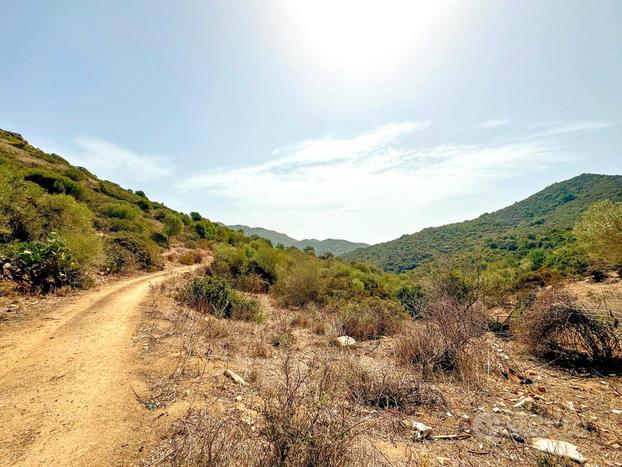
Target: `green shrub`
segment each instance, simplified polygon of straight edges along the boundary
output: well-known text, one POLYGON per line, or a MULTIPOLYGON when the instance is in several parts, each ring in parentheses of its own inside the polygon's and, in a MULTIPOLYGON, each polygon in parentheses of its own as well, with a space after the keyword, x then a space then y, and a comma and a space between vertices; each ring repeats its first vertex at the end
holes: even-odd
POLYGON ((69 178, 76 182, 78 182, 86 179, 86 175, 85 171, 78 167, 70 167, 65 171, 65 175, 69 178))
POLYGON ((51 194, 68 194, 79 200, 82 200, 86 198, 86 191, 80 184, 69 178, 62 175, 41 169, 33 169, 24 176, 25 180, 30 181, 37 184, 51 194))
POLYGON ((167 239, 168 244, 170 244, 170 240, 175 236, 181 233, 183 230, 184 225, 182 220, 179 216, 172 214, 167 214, 164 219, 164 227, 162 233, 167 239))
POLYGON ((150 239, 161 247, 165 248, 167 245, 167 240, 165 236, 158 232, 155 232, 151 234, 150 239))
POLYGON ((105 181, 100 181, 99 186, 95 190, 108 196, 116 199, 129 202, 133 202, 135 199, 135 195, 125 190, 118 185, 112 182, 103 180, 105 181))
POLYGON ((142 216, 141 211, 134 206, 127 203, 122 203, 115 202, 111 203, 108 203, 101 207, 100 211, 103 216, 110 218, 117 219, 121 219, 134 220, 142 216))
POLYGON ((198 311, 211 314, 219 318, 236 319, 256 322, 261 321, 262 316, 259 304, 256 300, 248 299, 237 294, 230 288, 226 281, 216 277, 208 276, 194 278, 186 287, 181 290, 178 296, 178 300, 182 303, 198 311))
POLYGON ((24 290, 42 293, 48 293, 65 286, 76 288, 82 288, 85 284, 85 276, 78 262, 64 243, 58 238, 52 236, 46 240, 27 243, 13 247, 10 251, 0 256, 0 263, 2 263, 2 273, 4 277, 15 282, 24 290))
POLYGON ((317 260, 311 258, 305 261, 301 260, 296 262, 292 265, 279 273, 279 277, 273 289, 275 294, 281 303, 285 306, 302 306, 311 302, 322 302, 324 298, 325 285, 322 279, 320 265, 317 260))
POLYGON ((395 297, 408 313, 414 318, 419 318, 425 306, 426 298, 424 293, 421 287, 403 286, 396 292, 395 297))
POLYGON ((216 226, 210 222, 205 220, 201 220, 194 224, 194 229, 196 234, 200 239, 204 239, 209 240, 216 238, 216 226))
POLYGON ((265 243, 255 244, 251 242, 247 247, 236 247, 225 244, 217 244, 214 249, 214 259, 210 268, 212 272, 225 278, 236 288, 244 291, 260 293, 267 292, 270 286, 276 282, 276 267, 278 260, 274 254, 272 249, 267 247, 265 243))
POLYGON ((93 227, 93 213, 83 204, 79 203, 69 195, 48 195, 40 199, 38 209, 40 213, 39 221, 44 232, 55 232, 72 253, 73 257, 81 266, 86 267, 97 262, 100 258, 102 247, 100 238, 93 227))
POLYGON ((148 212, 151 208, 151 205, 149 201, 145 199, 140 199, 136 201, 136 205, 144 212, 148 212))
POLYGON ((133 270, 145 270, 150 271, 162 268, 162 260, 160 254, 160 249, 152 242, 140 236, 129 233, 121 233, 108 237, 105 242, 105 250, 106 258, 105 265, 105 270, 110 273, 116 273, 125 272, 133 270))
POLYGON ((0 174, 0 242, 5 243, 13 241, 32 241, 41 238, 44 234, 40 220, 37 200, 44 196, 43 190, 38 186, 32 183, 26 182, 8 171, 4 171, 4 167, 0 174))
POLYGON ((342 333, 359 340, 374 339, 384 336, 392 335, 398 332, 405 315, 403 307, 393 300, 387 300, 376 297, 370 297, 357 301, 348 301, 337 303, 337 312, 341 323, 342 333))
POLYGON ((108 229, 112 232, 121 232, 144 233, 146 230, 146 226, 142 219, 131 220, 129 219, 113 219, 108 225, 108 229))
POLYGON ((605 200, 593 204, 584 214, 581 220, 574 229, 574 233, 580 245, 596 260, 600 260, 608 262, 614 265, 622 264, 622 202, 615 203, 609 200, 605 200))

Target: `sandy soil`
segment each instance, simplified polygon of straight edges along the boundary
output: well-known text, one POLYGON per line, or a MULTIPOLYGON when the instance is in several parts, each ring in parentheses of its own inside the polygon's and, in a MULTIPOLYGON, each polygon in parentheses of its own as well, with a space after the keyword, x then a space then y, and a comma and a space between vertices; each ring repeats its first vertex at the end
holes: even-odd
MULTIPOLYGON (((135 384, 140 386, 138 349, 133 345, 133 338, 140 315, 141 305, 148 295, 150 286, 172 275, 170 270, 121 281, 74 297, 38 319, 30 319, 4 329, 0 341, 0 465, 116 465, 132 457, 149 427, 143 424, 146 410, 138 401, 133 391, 135 384)), ((178 273, 194 267, 175 268, 178 273)))

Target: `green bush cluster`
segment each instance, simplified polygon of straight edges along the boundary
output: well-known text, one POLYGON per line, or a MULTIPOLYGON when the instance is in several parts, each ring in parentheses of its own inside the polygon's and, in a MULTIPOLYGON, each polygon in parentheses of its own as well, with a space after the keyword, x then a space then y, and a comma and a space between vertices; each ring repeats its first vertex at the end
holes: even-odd
POLYGON ((68 194, 79 200, 84 200, 86 196, 86 191, 80 184, 68 177, 52 172, 41 169, 34 169, 26 173, 25 180, 33 182, 40 186, 51 194, 68 194))
POLYGON ((136 270, 154 271, 162 268, 162 259, 160 253, 160 249, 152 242, 139 235, 126 232, 114 234, 105 239, 105 245, 106 258, 105 263, 105 270, 110 273, 121 273, 136 270))
POLYGON ((17 283, 22 290, 31 292, 48 293, 65 286, 77 288, 81 288, 86 284, 86 280, 83 269, 67 247, 59 238, 53 236, 43 241, 37 241, 14 245, 6 251, 0 255, 0 262, 2 269, 2 276, 17 283))
POLYGON ((380 337, 392 335, 398 332, 402 321, 406 317, 405 310, 398 301, 384 299, 377 297, 367 297, 363 299, 343 301, 337 304, 337 312, 341 327, 342 333, 359 340, 376 339, 380 337))
POLYGON ((220 318, 233 319, 257 322, 262 321, 262 314, 259 304, 256 300, 243 297, 230 288, 227 282, 217 277, 206 276, 195 278, 180 291, 178 295, 178 300, 182 303, 192 308, 204 313, 208 313, 220 318))

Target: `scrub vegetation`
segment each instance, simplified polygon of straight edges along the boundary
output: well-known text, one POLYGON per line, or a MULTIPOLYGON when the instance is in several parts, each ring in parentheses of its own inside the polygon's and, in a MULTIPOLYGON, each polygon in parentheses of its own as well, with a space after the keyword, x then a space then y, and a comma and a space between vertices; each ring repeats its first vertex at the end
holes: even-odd
POLYGON ((152 418, 154 424, 165 423, 166 407, 184 399, 183 411, 170 410, 180 416, 158 440, 137 449, 146 465, 446 465, 454 458, 462 465, 555 465, 556 460, 529 448, 531 438, 548 436, 576 443, 599 465, 608 465, 621 433, 615 421, 622 347, 620 342, 622 241, 622 186, 620 177, 584 175, 546 189, 524 201, 469 222, 432 229, 341 257, 280 245, 212 222, 199 212, 180 213, 150 199, 143 191, 130 191, 31 146, 17 134, 0 131, 0 296, 56 294, 75 288, 88 288, 98 276, 162 270, 172 258, 185 273, 154 284, 136 341, 149 381, 134 393, 143 410, 161 411, 152 418), (592 392, 599 394, 597 407, 588 406, 592 392), (611 384, 611 390, 603 395, 600 387, 611 384), (568 392, 581 387, 581 398, 568 392))

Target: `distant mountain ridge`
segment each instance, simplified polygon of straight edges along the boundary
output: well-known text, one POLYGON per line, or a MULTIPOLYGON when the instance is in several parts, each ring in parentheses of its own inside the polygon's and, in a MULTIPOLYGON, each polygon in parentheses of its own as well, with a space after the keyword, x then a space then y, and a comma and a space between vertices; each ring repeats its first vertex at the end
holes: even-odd
POLYGON ((622 176, 611 175, 583 174, 571 179, 553 184, 525 199, 492 213, 486 213, 472 220, 435 227, 430 227, 409 235, 404 235, 394 240, 353 251, 343 255, 347 259, 352 259, 370 262, 382 267, 386 270, 398 272, 412 270, 425 263, 445 257, 451 257, 474 250, 488 252, 492 250, 514 252, 522 245, 526 245, 525 249, 531 248, 530 243, 534 244, 533 248, 552 247, 566 240, 570 230, 576 223, 583 212, 593 203, 606 199, 617 202, 622 201, 622 176), (546 237, 546 246, 538 245, 538 236, 546 237))
POLYGON ((270 240, 274 245, 281 244, 287 247, 293 246, 300 249, 310 246, 314 248, 315 252, 319 255, 328 252, 338 256, 342 255, 360 248, 368 247, 370 245, 363 243, 351 242, 346 240, 338 239, 326 239, 324 240, 310 239, 297 240, 283 233, 259 227, 251 227, 243 225, 230 225, 229 228, 236 230, 241 230, 248 236, 256 235, 263 238, 270 240))

